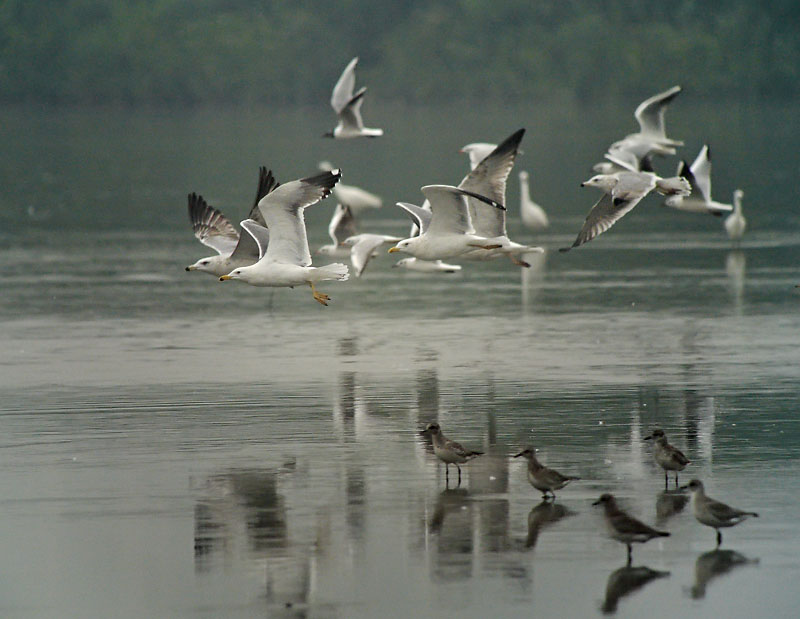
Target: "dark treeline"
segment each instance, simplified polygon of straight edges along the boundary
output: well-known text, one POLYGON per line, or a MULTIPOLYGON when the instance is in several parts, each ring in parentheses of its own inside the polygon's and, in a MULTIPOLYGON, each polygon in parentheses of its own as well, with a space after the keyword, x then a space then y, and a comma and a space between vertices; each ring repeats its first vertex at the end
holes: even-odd
POLYGON ((360 55, 359 83, 369 85, 374 97, 412 102, 478 98, 523 100, 529 98, 636 96, 679 83, 701 96, 731 98, 797 97, 800 92, 800 4, 795 0, 660 0, 561 0, 543 1, 519 0, 300 0, 281 2, 232 0, 7 0, 0 4, 0 101, 75 104, 201 104, 306 103, 327 98, 337 76, 351 56, 360 55))

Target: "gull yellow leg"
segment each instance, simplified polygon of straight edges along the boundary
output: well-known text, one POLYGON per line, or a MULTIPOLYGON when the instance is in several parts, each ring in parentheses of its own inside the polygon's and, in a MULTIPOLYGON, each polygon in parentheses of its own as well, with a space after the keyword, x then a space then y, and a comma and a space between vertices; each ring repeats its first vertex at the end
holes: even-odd
POLYGON ((327 301, 331 298, 326 294, 317 291, 314 286, 313 282, 308 282, 312 292, 313 298, 318 302, 326 306, 328 305, 327 301))

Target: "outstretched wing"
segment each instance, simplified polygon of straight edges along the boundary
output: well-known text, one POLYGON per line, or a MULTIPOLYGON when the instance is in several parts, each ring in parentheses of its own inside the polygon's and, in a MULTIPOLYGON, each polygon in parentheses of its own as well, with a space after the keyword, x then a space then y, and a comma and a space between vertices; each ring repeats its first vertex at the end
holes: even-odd
POLYGON ((427 230, 432 217, 432 213, 430 210, 408 203, 398 202, 397 205, 407 213, 417 227, 420 234, 425 233, 427 230))
POLYGON ((690 167, 691 171, 694 176, 694 181, 689 180, 693 186, 697 186, 703 197, 706 202, 711 202, 711 159, 709 146, 706 143, 702 148, 697 157, 690 167))
POLYGON ((596 204, 591 209, 575 241, 571 247, 562 248, 558 251, 564 252, 590 241, 610 228, 622 217, 636 206, 641 200, 643 196, 630 200, 617 201, 609 194, 604 194, 596 204))
MULTIPOLYGON (((262 165, 259 169, 259 178, 255 201, 248 215, 248 219, 261 227, 266 228, 266 223, 258 207, 259 200, 279 186, 271 171, 262 165)), ((266 246, 265 242, 263 252, 253 234, 250 234, 241 234, 238 243, 232 253, 231 258, 238 259, 242 259, 246 257, 250 257, 258 260, 264 253, 266 246)))
POLYGON ((667 107, 681 91, 681 86, 675 86, 665 91, 655 95, 647 99, 638 106, 635 112, 635 117, 639 124, 641 133, 658 140, 666 140, 664 117, 667 107))
POLYGON ((338 115, 353 98, 353 94, 355 83, 355 68, 358 62, 358 57, 354 57, 345 68, 333 89, 330 103, 338 115))
POLYGON ((329 195, 333 186, 340 180, 341 174, 339 169, 291 182, 282 185, 260 200, 259 208, 270 231, 270 240, 265 259, 280 262, 307 266, 311 266, 311 258, 308 246, 304 217, 304 209, 320 201, 329 195))
POLYGON ((188 196, 188 210, 190 219, 195 237, 203 244, 212 248, 221 255, 233 252, 239 240, 239 234, 224 214, 210 205, 199 195, 191 192, 188 196))
MULTIPOLYGON (((249 219, 240 222, 242 227, 251 238, 257 249, 256 261, 261 258, 266 254, 266 252, 269 242, 269 229, 257 223, 255 220, 249 219)), ((242 237, 246 236, 244 233, 242 237)))
MULTIPOLYGON (((525 129, 520 129, 514 133, 501 143, 470 172, 459 184, 459 188, 471 191, 491 199, 501 204, 505 204, 505 199, 507 179, 513 167, 525 129)), ((490 208, 470 196, 468 203, 472 225, 476 234, 489 238, 506 235, 506 210, 490 208)))
POLYGON ((339 246, 343 240, 348 238, 357 234, 357 223, 350 207, 341 204, 337 204, 328 227, 328 232, 335 246, 339 246))

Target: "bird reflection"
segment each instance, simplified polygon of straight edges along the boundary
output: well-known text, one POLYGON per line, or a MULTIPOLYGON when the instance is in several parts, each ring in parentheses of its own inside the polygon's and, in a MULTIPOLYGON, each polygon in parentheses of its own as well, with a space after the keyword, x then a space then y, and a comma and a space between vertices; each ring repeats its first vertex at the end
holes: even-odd
POLYGON ((741 310, 745 281, 745 276, 746 258, 744 253, 738 250, 734 250, 729 252, 726 258, 726 273, 729 281, 733 302, 734 308, 738 314, 741 310))
POLYGON ((656 524, 661 527, 671 517, 683 511, 689 500, 689 496, 684 492, 680 490, 665 490, 658 494, 656 500, 656 524))
POLYGON ((691 598, 698 599, 705 597, 706 587, 709 582, 718 576, 725 574, 738 567, 749 564, 753 565, 758 564, 759 559, 749 559, 737 551, 717 549, 700 555, 697 559, 695 565, 695 584, 690 588, 691 598))
POLYGON ((433 566, 433 574, 436 579, 449 581, 466 579, 471 576, 474 551, 472 503, 467 489, 445 489, 439 496, 428 526, 430 532, 436 535, 436 542, 433 566))
POLYGON ((537 542, 539 534, 542 529, 551 525, 566 517, 576 513, 566 508, 563 504, 548 500, 544 500, 532 508, 528 515, 528 531, 525 544, 525 548, 534 548, 537 542))
POLYGON ((545 267, 547 256, 547 252, 542 253, 531 253, 520 256, 521 259, 528 263, 531 267, 520 269, 521 279, 522 305, 525 310, 535 301, 541 290, 545 272, 545 267))
POLYGON ((641 588, 654 579, 669 576, 670 572, 656 570, 643 566, 636 567, 626 566, 616 570, 610 574, 607 583, 604 602, 601 607, 602 613, 615 613, 620 599, 641 588))

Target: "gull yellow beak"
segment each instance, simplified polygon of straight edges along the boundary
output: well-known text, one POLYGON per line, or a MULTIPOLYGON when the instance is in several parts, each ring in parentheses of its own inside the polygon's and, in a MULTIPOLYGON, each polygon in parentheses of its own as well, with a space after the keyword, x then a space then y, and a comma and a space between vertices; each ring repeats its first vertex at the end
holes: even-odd
POLYGON ((224 281, 228 280, 233 279, 230 275, 224 275, 219 278, 219 281, 224 281))
POLYGON ((394 253, 400 251, 400 249, 396 247, 392 247, 388 249, 388 253, 394 253))

